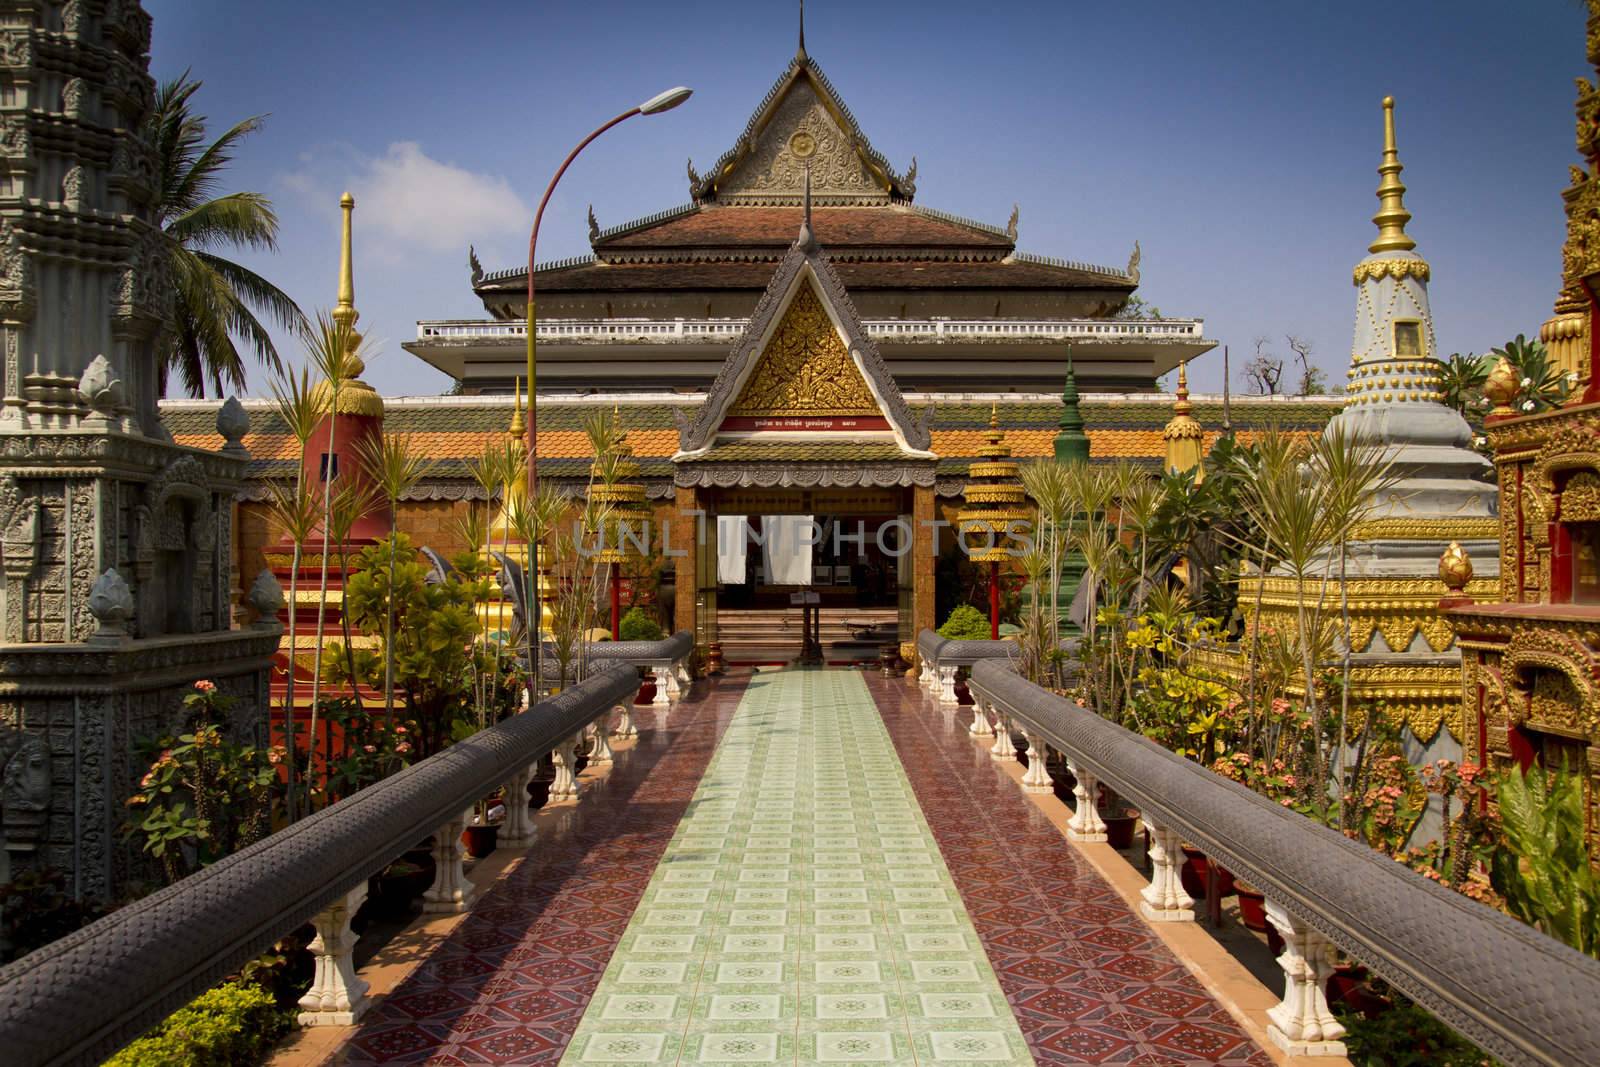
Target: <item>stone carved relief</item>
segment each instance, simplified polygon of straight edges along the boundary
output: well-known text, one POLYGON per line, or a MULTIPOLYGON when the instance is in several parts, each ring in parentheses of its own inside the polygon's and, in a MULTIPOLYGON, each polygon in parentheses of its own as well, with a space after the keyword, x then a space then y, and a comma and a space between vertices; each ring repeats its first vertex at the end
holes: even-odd
POLYGON ((66 83, 63 89, 61 110, 67 115, 76 118, 81 117, 87 93, 87 87, 82 78, 71 78, 66 83))
POLYGON ((1596 720, 1594 709, 1598 707, 1592 656, 1582 642, 1556 631, 1520 629, 1511 636, 1502 658, 1501 671, 1511 690, 1505 694, 1508 724, 1550 727, 1562 732, 1581 732, 1593 738, 1600 738, 1600 721, 1596 720), (1541 719, 1539 715, 1550 715, 1553 719, 1541 719), (1560 676, 1559 683, 1548 676, 1560 676))
POLYGON ((29 736, 24 738, 6 762, 0 776, 0 827, 3 831, 6 851, 33 851, 44 838, 51 798, 51 753, 48 745, 43 739, 29 736))
POLYGON ((9 27, 0 32, 0 66, 15 67, 31 66, 34 59, 33 40, 31 30, 26 27, 9 27))
POLYGON ((96 529, 97 525, 96 490, 92 483, 68 484, 66 506, 71 508, 71 539, 67 549, 70 553, 73 582, 71 594, 72 617, 64 621, 68 640, 85 640, 97 627, 90 608, 93 586, 99 574, 96 529))
POLYGON ((727 203, 742 199, 767 199, 775 196, 802 197, 806 170, 809 163, 813 197, 885 200, 889 197, 864 164, 849 137, 828 112, 808 80, 797 81, 760 134, 754 150, 719 185, 717 197, 727 203))
POLYGON ((24 251, 21 244, 21 234, 8 219, 0 218, 0 313, 8 317, 25 319, 29 317, 34 303, 35 290, 31 259, 24 251))

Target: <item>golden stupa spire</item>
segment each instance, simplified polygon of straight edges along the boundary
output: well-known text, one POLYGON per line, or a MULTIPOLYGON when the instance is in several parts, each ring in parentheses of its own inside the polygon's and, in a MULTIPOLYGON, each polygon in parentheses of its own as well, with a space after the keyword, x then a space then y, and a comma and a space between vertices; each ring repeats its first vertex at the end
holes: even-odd
POLYGON ((1172 417, 1166 425, 1162 434, 1165 444, 1165 466, 1168 471, 1177 472, 1197 470, 1197 479, 1201 476, 1204 441, 1203 427, 1192 415, 1194 408, 1189 398, 1185 361, 1179 365, 1179 372, 1172 417))
POLYGON ((1385 116, 1385 141, 1382 161, 1378 169, 1381 177, 1377 193, 1380 203, 1380 210, 1372 219, 1379 229, 1379 235, 1369 247, 1369 252, 1408 251, 1415 249, 1415 241, 1406 234, 1405 226, 1412 216, 1404 207, 1403 198, 1406 187, 1398 177, 1403 168, 1398 158, 1394 114, 1394 97, 1384 97, 1383 104, 1385 116))
POLYGON ((526 427, 523 415, 520 390, 520 376, 515 376, 514 381, 514 412, 508 430, 508 435, 514 440, 520 439, 526 435, 526 427))
POLYGON ((351 326, 358 320, 359 315, 354 305, 352 219, 355 200, 347 190, 341 197, 342 221, 340 264, 336 304, 331 314, 334 320, 342 325, 351 326))
MULTIPOLYGON (((353 262, 353 221, 354 197, 347 191, 339 198, 342 214, 339 275, 335 305, 330 314, 335 324, 349 331, 347 342, 347 361, 338 394, 336 409, 338 414, 356 414, 381 417, 383 410, 382 398, 361 377, 366 367, 359 353, 363 336, 353 328, 359 317, 354 301, 353 262)), ((330 384, 325 380, 316 387, 320 390, 331 390, 330 384)))

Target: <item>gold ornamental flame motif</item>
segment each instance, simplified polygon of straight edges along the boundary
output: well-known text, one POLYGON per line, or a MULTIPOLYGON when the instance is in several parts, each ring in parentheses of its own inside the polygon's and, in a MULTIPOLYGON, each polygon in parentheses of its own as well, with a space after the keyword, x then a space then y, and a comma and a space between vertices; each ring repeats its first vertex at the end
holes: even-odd
POLYGON ((729 409, 730 416, 868 416, 881 414, 879 407, 809 279, 798 291, 753 369, 740 397, 729 409))
POLYGON ((1515 414, 1510 402, 1517 396, 1520 388, 1517 372, 1508 359, 1502 356, 1491 370, 1482 387, 1483 394, 1494 404, 1493 415, 1500 416, 1515 414))
POLYGON ((1462 594, 1473 576, 1473 567, 1470 559, 1458 542, 1452 541, 1441 556, 1439 564, 1439 576, 1451 594, 1462 594))

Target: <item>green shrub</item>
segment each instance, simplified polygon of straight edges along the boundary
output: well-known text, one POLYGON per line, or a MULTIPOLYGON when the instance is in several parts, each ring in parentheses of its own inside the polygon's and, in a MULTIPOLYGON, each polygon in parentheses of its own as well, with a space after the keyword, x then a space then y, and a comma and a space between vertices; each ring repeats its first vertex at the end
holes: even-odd
POLYGON ((1369 1019, 1359 1012, 1337 1007, 1339 1020, 1348 1029, 1343 1039, 1350 1062, 1358 1067, 1486 1067, 1497 1062, 1422 1008, 1376 979, 1372 984, 1375 992, 1386 996, 1391 1005, 1369 1019))
POLYGON ((990 638, 991 632, 988 616, 972 606, 964 604, 954 608, 944 624, 936 631, 940 636, 954 640, 985 640, 990 638))
POLYGON ((627 611, 620 620, 618 639, 622 641, 656 641, 664 638, 663 629, 657 620, 641 606, 634 606, 627 611))
POLYGON ((1582 777, 1566 771, 1549 774, 1536 770, 1524 774, 1513 769, 1499 776, 1496 783, 1501 829, 1507 846, 1492 853, 1491 878, 1494 889, 1504 897, 1508 913, 1586 954, 1600 957, 1600 880, 1588 860, 1585 837, 1585 808, 1582 777))
POLYGON ((228 982, 210 990, 168 1017, 162 1024, 106 1061, 105 1067, 242 1067, 263 1062, 279 1037, 288 1028, 288 1015, 279 1009, 271 993, 254 983, 228 982))

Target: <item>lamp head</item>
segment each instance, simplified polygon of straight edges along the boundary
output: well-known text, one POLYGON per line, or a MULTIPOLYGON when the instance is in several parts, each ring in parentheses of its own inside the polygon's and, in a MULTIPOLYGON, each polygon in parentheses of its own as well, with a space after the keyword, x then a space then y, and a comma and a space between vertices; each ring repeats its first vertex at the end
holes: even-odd
POLYGON ((651 98, 639 106, 638 110, 641 114, 650 115, 670 110, 680 105, 692 95, 692 89, 680 86, 661 93, 651 98))

